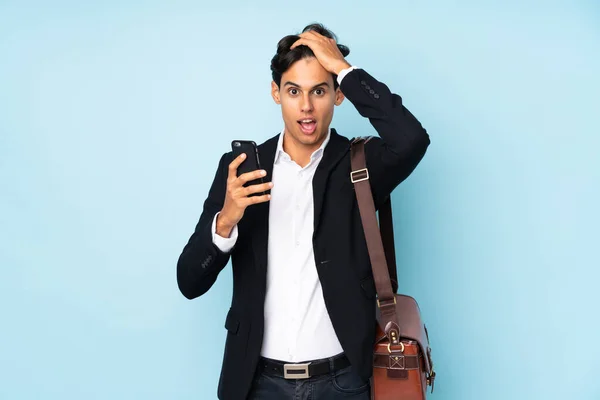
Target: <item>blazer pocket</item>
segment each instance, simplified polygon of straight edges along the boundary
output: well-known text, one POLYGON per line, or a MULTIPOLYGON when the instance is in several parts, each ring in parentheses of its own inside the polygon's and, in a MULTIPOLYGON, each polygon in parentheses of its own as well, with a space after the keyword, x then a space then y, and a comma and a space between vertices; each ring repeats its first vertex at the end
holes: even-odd
POLYGON ((225 321, 225 327, 229 333, 236 335, 239 329, 239 321, 230 308, 225 321))
POLYGON ((361 287, 367 298, 374 299, 376 296, 376 289, 373 277, 371 276, 366 276, 368 277, 364 278, 360 281, 361 287))

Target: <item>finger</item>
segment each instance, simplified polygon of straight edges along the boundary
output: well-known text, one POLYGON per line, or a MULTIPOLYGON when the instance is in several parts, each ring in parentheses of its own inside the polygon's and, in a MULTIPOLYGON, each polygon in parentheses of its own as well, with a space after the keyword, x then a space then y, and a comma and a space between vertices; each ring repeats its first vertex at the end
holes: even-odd
POLYGON ((302 37, 319 41, 331 42, 335 42, 334 38, 329 38, 313 30, 308 31, 303 33, 304 36, 300 35, 302 37))
POLYGON ((252 180, 260 178, 266 176, 266 171, 264 170, 255 170, 241 175, 237 178, 238 182, 242 185, 252 180))
POLYGON ((271 195, 261 195, 263 196, 259 196, 247 197, 245 200, 245 205, 246 207, 254 204, 263 203, 268 201, 271 199, 271 195))
POLYGON ((312 50, 312 46, 315 42, 314 40, 305 38, 300 38, 302 39, 299 39, 289 48, 292 49, 300 45, 305 45, 311 48, 312 50))
POLYGON ((309 37, 318 38, 325 38, 324 36, 313 30, 311 30, 304 32, 299 36, 304 37, 311 38, 309 37))
POLYGON ((250 195, 255 193, 264 192, 271 189, 273 187, 273 183, 272 182, 268 182, 268 183, 252 185, 249 186, 244 189, 245 195, 246 196, 250 195))
POLYGON ((228 171, 228 180, 231 181, 235 180, 237 177, 237 170, 238 168, 245 159, 247 154, 243 153, 237 157, 229 164, 228 171))

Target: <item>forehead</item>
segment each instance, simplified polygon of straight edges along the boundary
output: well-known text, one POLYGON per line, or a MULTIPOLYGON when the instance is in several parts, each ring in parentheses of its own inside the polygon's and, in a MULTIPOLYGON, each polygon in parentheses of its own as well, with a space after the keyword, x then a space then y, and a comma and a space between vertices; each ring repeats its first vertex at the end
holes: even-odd
POLYGON ((316 58, 312 57, 308 58, 302 59, 292 64, 290 68, 282 74, 282 85, 289 81, 293 82, 301 87, 305 87, 310 88, 322 82, 328 82, 331 86, 333 83, 333 76, 320 64, 316 58))

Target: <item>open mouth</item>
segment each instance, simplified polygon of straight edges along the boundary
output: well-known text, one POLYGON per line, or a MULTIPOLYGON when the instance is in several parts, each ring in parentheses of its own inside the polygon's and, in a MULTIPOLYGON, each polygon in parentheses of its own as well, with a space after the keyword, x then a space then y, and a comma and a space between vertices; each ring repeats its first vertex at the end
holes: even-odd
POLYGON ((306 134, 311 134, 315 132, 317 123, 318 122, 314 119, 309 118, 305 119, 297 120, 300 125, 302 131, 306 134))

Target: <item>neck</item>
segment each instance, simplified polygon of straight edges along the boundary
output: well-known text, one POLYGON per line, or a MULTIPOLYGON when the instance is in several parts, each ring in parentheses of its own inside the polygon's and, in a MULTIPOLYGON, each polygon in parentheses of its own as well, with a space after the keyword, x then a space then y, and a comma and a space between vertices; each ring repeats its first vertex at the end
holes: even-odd
POLYGON ((325 136, 318 141, 318 142, 311 145, 305 145, 294 140, 294 139, 290 134, 284 133, 283 142, 283 147, 284 151, 288 154, 293 161, 303 168, 310 162, 310 158, 313 153, 320 147, 327 137, 325 136))

